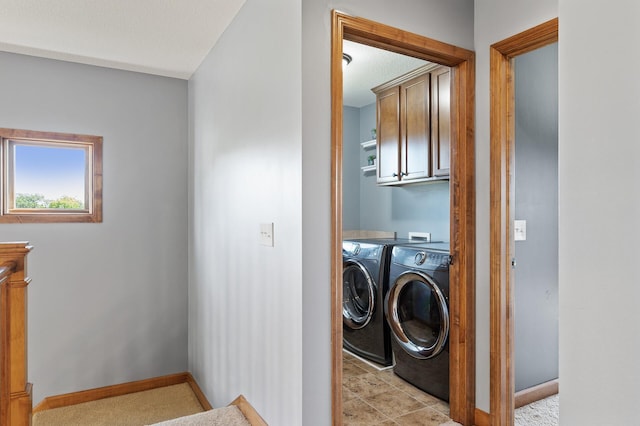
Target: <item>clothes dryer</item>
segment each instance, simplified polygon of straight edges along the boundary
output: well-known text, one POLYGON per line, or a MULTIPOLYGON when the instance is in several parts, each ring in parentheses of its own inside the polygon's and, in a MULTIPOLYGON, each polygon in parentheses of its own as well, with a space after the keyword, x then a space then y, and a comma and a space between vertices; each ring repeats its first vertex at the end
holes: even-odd
POLYGON ((389 275, 390 288, 385 299, 385 315, 392 334, 392 349, 395 360, 394 372, 409 383, 445 401, 449 401, 449 274, 450 256, 448 243, 426 243, 417 245, 395 246, 392 250, 389 275))

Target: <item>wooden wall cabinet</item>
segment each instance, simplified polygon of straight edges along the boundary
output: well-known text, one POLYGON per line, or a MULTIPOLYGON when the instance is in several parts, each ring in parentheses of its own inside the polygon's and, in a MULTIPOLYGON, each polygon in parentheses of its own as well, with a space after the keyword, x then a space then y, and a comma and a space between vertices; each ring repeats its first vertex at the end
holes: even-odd
POLYGON ((432 107, 431 122, 432 136, 431 140, 432 154, 432 176, 437 177, 448 177, 450 173, 451 126, 450 100, 451 96, 451 73, 449 68, 445 67, 441 67, 431 73, 431 103, 432 107))
POLYGON ((377 95, 377 183, 383 185, 399 185, 448 178, 450 158, 450 68, 430 64, 376 87, 371 90, 377 95))

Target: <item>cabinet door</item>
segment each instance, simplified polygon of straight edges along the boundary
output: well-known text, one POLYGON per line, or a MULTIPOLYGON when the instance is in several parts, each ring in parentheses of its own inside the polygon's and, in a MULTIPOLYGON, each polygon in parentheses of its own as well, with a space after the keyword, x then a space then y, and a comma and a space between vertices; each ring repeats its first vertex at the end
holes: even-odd
POLYGON ((413 180, 431 177, 430 145, 430 74, 427 73, 401 84, 401 109, 400 113, 401 119, 401 180, 408 183, 413 180))
POLYGON ((450 122, 451 73, 449 68, 441 68, 431 74, 432 94, 432 140, 433 176, 448 176, 450 172, 451 129, 450 122))
POLYGON ((391 183, 399 181, 399 168, 400 158, 399 154, 400 132, 400 92, 398 87, 394 87, 378 94, 377 101, 377 183, 391 183))

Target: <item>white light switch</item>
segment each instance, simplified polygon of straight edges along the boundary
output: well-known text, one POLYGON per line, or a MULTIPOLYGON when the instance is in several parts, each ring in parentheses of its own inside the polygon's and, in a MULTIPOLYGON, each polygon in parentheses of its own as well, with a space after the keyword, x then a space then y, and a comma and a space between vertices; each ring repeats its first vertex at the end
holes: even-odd
POLYGON ((514 240, 517 241, 525 241, 526 239, 526 220, 514 220, 514 240))
POLYGON ((260 223, 260 235, 259 237, 261 245, 265 246, 274 247, 274 235, 273 237, 274 223, 260 223))

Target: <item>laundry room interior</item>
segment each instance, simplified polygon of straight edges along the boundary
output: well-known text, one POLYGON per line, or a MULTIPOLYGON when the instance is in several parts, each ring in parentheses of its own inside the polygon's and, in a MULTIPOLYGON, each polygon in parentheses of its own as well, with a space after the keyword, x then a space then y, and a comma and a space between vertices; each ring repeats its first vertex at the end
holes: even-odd
MULTIPOLYGON (((447 290, 442 287, 441 302, 430 300, 441 291, 437 284, 433 289, 409 279, 403 291, 405 300, 416 309, 382 307, 389 301, 387 295, 397 276, 409 270, 403 263, 413 263, 415 257, 424 254, 427 266, 435 259, 446 264, 449 258, 448 246, 450 231, 449 130, 449 69, 420 59, 344 40, 343 85, 343 258, 344 262, 343 289, 344 354, 343 359, 343 413, 345 424, 355 421, 375 423, 386 420, 405 422, 416 416, 436 422, 447 422, 449 417, 448 394, 448 333, 447 290), (397 310, 404 317, 396 323, 401 335, 413 315, 420 325, 407 340, 419 342, 417 347, 402 348, 395 344, 385 314, 397 310), (432 313, 419 314, 421 304, 432 305, 432 313), (401 149, 393 146, 400 137, 409 140, 401 149), (416 250, 404 249, 402 245, 411 243, 420 246, 416 250), (400 370, 395 367, 394 359, 399 356, 408 362, 399 362, 400 370), (439 76, 444 76, 446 86, 438 86, 439 76), (409 102, 416 106, 412 117, 409 102), (390 278, 389 273, 394 267, 397 272, 390 278), (374 290, 366 292, 370 283, 374 290), (389 113, 389 118, 378 118, 389 113)), ((448 282, 448 268, 437 263, 438 274, 448 282)))
POLYGON ((352 62, 345 66, 344 79, 343 162, 343 230, 370 230, 395 232, 398 238, 409 238, 409 232, 430 233, 432 241, 449 241, 449 181, 445 179, 422 184, 392 185, 377 185, 376 168, 368 167, 372 155, 376 167, 378 163, 375 141, 376 121, 376 96, 369 86, 375 80, 377 86, 423 66, 429 62, 344 40, 344 52, 351 52, 352 62), (376 61, 384 62, 371 68, 376 61))
MULTIPOLYGON (((402 425, 411 415, 431 416, 434 421, 448 421, 448 262, 450 262, 449 68, 343 39, 343 63, 342 229, 344 274, 343 274, 343 418, 363 420, 356 401, 363 402, 402 425), (380 327, 386 330, 391 316, 412 316, 422 331, 401 331, 412 327, 407 317, 395 327, 400 330, 400 338, 392 323, 389 337, 380 339, 379 346, 393 343, 389 354, 373 354, 365 328, 380 327), (405 281, 404 299, 411 299, 409 313, 403 306, 391 306, 390 295, 403 273, 418 273, 405 281), (425 108, 411 118, 406 111, 416 103, 409 89, 426 74, 426 84, 421 88, 427 99, 416 102, 425 108), (369 277, 358 277, 358 270, 379 266, 374 262, 366 263, 362 252, 381 246, 380 268, 369 277), (409 169, 417 164, 409 157, 416 145, 422 144, 428 170, 416 178, 409 169), (384 144, 398 139, 398 157, 390 156, 384 144), (435 262, 433 272, 419 272, 419 262, 435 262), (349 318, 353 310, 359 311, 362 322, 357 328, 349 318), (418 354, 405 349, 411 340, 418 342, 418 354), (364 281, 383 288, 366 293, 364 281), (395 97, 390 111, 385 97, 391 90, 395 97), (440 345, 437 352, 420 355, 420 350, 440 345), (381 388, 396 392, 396 397, 381 397, 381 388), (430 387, 430 381, 446 382, 443 388, 430 387), (432 305, 420 315, 418 302, 432 305), (425 131, 417 130, 419 118, 424 117, 425 131), (385 120, 400 128, 389 133, 385 120), (369 301, 371 311, 367 316, 363 301, 369 301), (414 283, 429 284, 419 291, 414 283), (447 79, 444 86, 439 80, 443 74, 447 79), (404 249, 416 243, 415 250, 404 249)), ((523 70, 518 79, 521 96, 516 163, 521 173, 516 182, 519 198, 515 209, 519 219, 529 219, 530 230, 535 230, 526 242, 526 220, 516 222, 516 248, 523 269, 514 276, 521 286, 516 288, 516 408, 558 393, 558 270, 557 270, 557 45, 526 61, 519 60, 523 70), (544 67, 555 67, 556 73, 548 73, 544 67), (536 129, 544 129, 544 135, 536 134, 536 129)), ((383 421, 369 416, 368 421, 383 421)))

